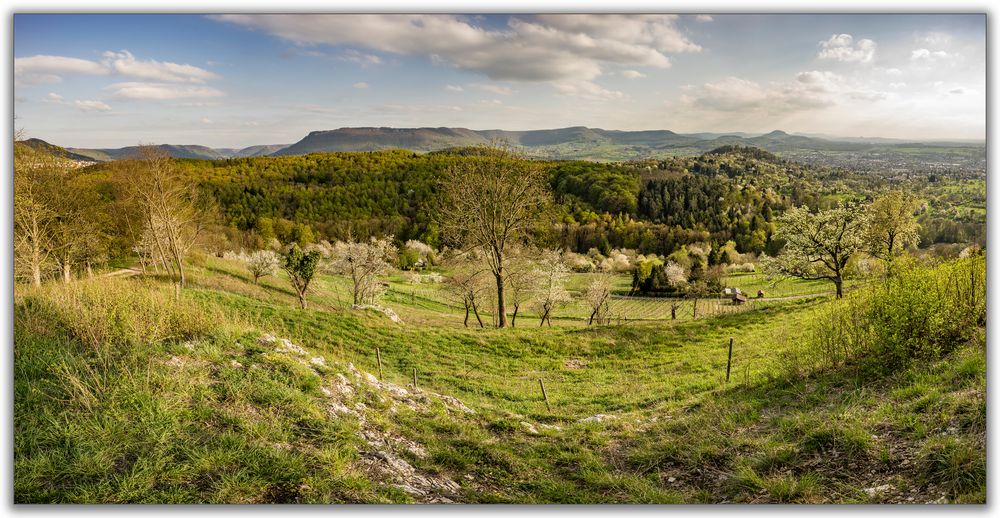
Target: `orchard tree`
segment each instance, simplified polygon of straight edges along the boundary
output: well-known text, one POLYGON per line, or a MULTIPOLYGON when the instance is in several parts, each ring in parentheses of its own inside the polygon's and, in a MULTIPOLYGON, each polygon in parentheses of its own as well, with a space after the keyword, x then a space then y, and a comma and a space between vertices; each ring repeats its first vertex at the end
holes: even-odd
POLYGON ((851 256, 865 248, 869 225, 865 207, 855 204, 840 203, 837 207, 811 214, 807 206, 796 207, 785 212, 779 219, 779 226, 774 236, 786 242, 783 251, 767 265, 772 272, 805 279, 827 279, 835 284, 837 299, 843 296, 843 287, 844 270, 851 256))
POLYGON ((551 327, 551 320, 552 312, 560 306, 573 300, 564 285, 568 276, 569 270, 557 251, 545 250, 542 254, 537 266, 536 275, 538 282, 538 292, 536 303, 541 313, 540 326, 546 323, 551 327))
POLYGON ((296 244, 293 243, 287 248, 283 258, 283 269, 287 274, 292 285, 298 296, 300 308, 306 309, 307 305, 306 295, 307 291, 317 269, 321 256, 320 252, 316 250, 305 251, 296 244))
POLYGON ((246 265, 248 270, 252 276, 254 284, 257 284, 260 278, 265 276, 274 275, 282 264, 282 257, 274 251, 268 250, 259 250, 250 254, 246 259, 246 265))
POLYGON ((335 243, 332 253, 332 262, 328 267, 332 272, 350 276, 353 288, 353 305, 376 304, 384 291, 381 278, 387 274, 392 268, 392 262, 396 259, 397 250, 390 237, 385 237, 378 239, 372 237, 369 241, 365 242, 348 241, 335 243))
POLYGON ((513 310, 510 322, 511 327, 516 327, 516 318, 522 306, 534 297, 541 279, 533 262, 522 253, 514 257, 509 262, 507 279, 506 279, 509 290, 509 297, 513 310))
POLYGON ((898 190, 894 190, 880 196, 875 199, 868 208, 869 225, 866 239, 871 255, 889 263, 905 249, 918 243, 920 226, 916 221, 915 214, 920 205, 920 200, 915 195, 898 190))
POLYGON ((453 261, 451 268, 452 273, 447 279, 449 290, 463 304, 465 312, 463 324, 467 328, 471 310, 479 324, 480 328, 485 327, 478 311, 478 303, 481 298, 488 290, 487 282, 488 282, 486 269, 481 261, 471 260, 453 261))
POLYGON ((610 308, 609 304, 611 295, 612 283, 612 275, 601 273, 603 274, 595 274, 584 295, 584 300, 591 311, 587 325, 592 325, 595 321, 599 324, 605 323, 607 319, 610 308))
POLYGON ((507 260, 512 248, 528 238, 531 227, 536 224, 550 198, 547 188, 547 178, 543 169, 525 158, 508 145, 494 142, 480 147, 477 152, 464 157, 447 170, 441 184, 441 203, 439 211, 441 230, 448 239, 465 250, 478 249, 484 256, 495 281, 497 301, 498 327, 507 327, 505 291, 507 283, 507 260))

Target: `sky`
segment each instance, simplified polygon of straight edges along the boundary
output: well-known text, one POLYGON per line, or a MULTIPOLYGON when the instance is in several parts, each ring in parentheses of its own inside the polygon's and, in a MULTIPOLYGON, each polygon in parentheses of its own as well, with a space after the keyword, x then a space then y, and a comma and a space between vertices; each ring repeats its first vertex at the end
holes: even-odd
POLYGON ((14 106, 17 126, 27 135, 68 147, 120 147, 145 143, 196 144, 225 148, 294 143, 312 131, 355 126, 428 127, 521 130, 582 126, 624 130, 667 129, 682 133, 707 132, 763 133, 778 129, 792 133, 920 139, 986 139, 986 16, 973 14, 755 15, 561 15, 107 15, 15 14, 14 19, 14 106))

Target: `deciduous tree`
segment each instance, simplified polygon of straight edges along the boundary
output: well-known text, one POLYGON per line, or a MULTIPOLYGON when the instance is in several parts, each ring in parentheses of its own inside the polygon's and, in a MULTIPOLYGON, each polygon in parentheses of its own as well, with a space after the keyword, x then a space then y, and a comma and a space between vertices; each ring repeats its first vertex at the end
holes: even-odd
POLYGON ((441 187, 440 221, 442 230, 446 237, 462 248, 480 250, 485 258, 496 284, 498 327, 507 327, 505 290, 507 273, 507 259, 511 249, 527 238, 529 230, 537 221, 549 199, 546 176, 542 168, 526 159, 508 145, 494 143, 479 148, 476 154, 457 162, 446 171, 441 187))
POLYGON ((391 238, 385 237, 377 239, 373 237, 368 242, 357 242, 352 239, 335 243, 332 252, 332 261, 328 268, 333 272, 350 276, 352 281, 354 305, 371 304, 376 304, 384 291, 381 278, 390 271, 397 252, 391 238))
POLYGON ((286 250, 284 256, 283 269, 288 275, 290 281, 298 296, 300 308, 306 309, 307 305, 306 295, 311 282, 317 269, 321 256, 320 252, 315 250, 305 251, 296 244, 292 243, 286 250))
POLYGON ((786 241, 783 252, 767 265, 772 272, 806 279, 827 279, 835 284, 837 298, 842 298, 844 270, 851 256, 865 248, 865 237, 868 231, 868 219, 865 206, 841 203, 837 207, 815 213, 810 212, 806 205, 788 210, 779 220, 780 225, 775 236, 786 241))
POLYGON ((274 251, 268 250, 259 250, 250 254, 246 259, 246 265, 248 270, 252 276, 254 284, 258 284, 259 278, 274 274, 282 264, 282 257, 274 251))
POLYGON ((921 201, 915 195, 898 190, 894 190, 880 196, 875 199, 868 208, 869 225, 866 239, 871 255, 889 263, 905 249, 918 243, 920 227, 916 220, 915 213, 919 207, 921 201))
POLYGON ((611 295, 612 283, 612 275, 602 273, 594 275, 584 295, 584 300, 591 311, 588 321, 588 325, 592 325, 595 321, 599 324, 605 323, 609 315, 610 308, 609 304, 611 295))
POLYGON ((541 313, 540 326, 546 323, 551 327, 551 317, 554 310, 560 306, 570 301, 571 297, 564 286, 569 270, 557 251, 545 250, 542 254, 537 267, 536 274, 539 278, 537 304, 541 313))

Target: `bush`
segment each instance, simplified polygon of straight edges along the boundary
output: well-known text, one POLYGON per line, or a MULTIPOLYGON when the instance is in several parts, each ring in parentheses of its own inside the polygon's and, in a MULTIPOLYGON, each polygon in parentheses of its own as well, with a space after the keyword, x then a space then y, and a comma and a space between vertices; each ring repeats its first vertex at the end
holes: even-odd
POLYGON ((912 261, 902 261, 894 266, 895 274, 869 287, 850 294, 834 304, 828 312, 819 319, 810 341, 811 348, 822 360, 832 365, 849 362, 858 364, 863 370, 873 374, 884 374, 904 367, 916 360, 938 359, 974 337, 978 329, 985 324, 985 260, 982 256, 952 261, 935 267, 924 266, 912 261))

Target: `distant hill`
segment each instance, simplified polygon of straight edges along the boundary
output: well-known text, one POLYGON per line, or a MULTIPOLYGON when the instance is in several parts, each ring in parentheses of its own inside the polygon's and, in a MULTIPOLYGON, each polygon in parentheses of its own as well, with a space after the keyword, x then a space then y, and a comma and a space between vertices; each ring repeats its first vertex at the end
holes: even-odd
MULTIPOLYGON (((766 151, 804 160, 843 160, 848 153, 869 153, 872 160, 882 160, 881 153, 896 146, 906 146, 931 155, 941 154, 930 147, 936 146, 984 148, 984 144, 965 143, 961 144, 907 143, 890 139, 866 138, 839 139, 788 133, 778 130, 764 134, 732 133, 702 133, 682 134, 667 130, 623 131, 576 126, 564 128, 518 131, 438 127, 404 128, 382 127, 347 127, 331 130, 313 131, 299 141, 289 145, 260 145, 243 148, 211 148, 199 145, 160 145, 172 157, 214 160, 241 157, 301 155, 320 152, 372 151, 391 149, 401 149, 424 153, 473 146, 500 139, 521 147, 531 156, 549 159, 578 159, 604 161, 615 161, 676 156, 695 156, 723 146, 757 147, 766 151)), ((69 148, 67 152, 83 156, 85 160, 105 161, 126 158, 135 154, 135 146, 115 149, 95 149, 69 148)))
POLYGON ((793 149, 832 150, 859 150, 872 146, 867 143, 837 141, 789 134, 780 130, 757 136, 742 134, 717 134, 703 133, 686 135, 667 130, 623 131, 577 126, 557 129, 522 131, 488 130, 473 130, 465 128, 345 128, 323 131, 314 131, 298 142, 279 151, 274 155, 295 155, 315 152, 366 151, 395 148, 424 152, 482 144, 494 139, 501 139, 522 147, 530 154, 550 158, 590 158, 594 151, 611 156, 621 151, 625 158, 647 156, 676 150, 681 154, 694 154, 704 152, 726 145, 754 146, 774 152, 793 149))
POLYGON ((71 160, 91 162, 95 160, 90 157, 81 154, 75 153, 65 148, 51 144, 40 139, 35 138, 31 138, 19 142, 38 151, 50 154, 62 158, 71 160))
MULTIPOLYGON (((286 144, 272 145, 257 145, 239 149, 227 148, 212 148, 200 145, 177 145, 163 144, 156 146, 164 151, 170 156, 176 158, 183 158, 215 160, 240 157, 268 156, 288 146, 286 144)), ((139 147, 134 145, 129 147, 117 148, 92 149, 86 148, 68 148, 71 152, 83 156, 85 160, 102 161, 107 161, 131 158, 137 155, 139 147)))
POLYGON ((398 148, 424 152, 446 148, 473 145, 486 142, 488 138, 472 130, 460 128, 390 128, 358 127, 324 131, 314 131, 298 142, 276 152, 275 155, 298 155, 317 152, 356 151, 369 151, 398 148))

